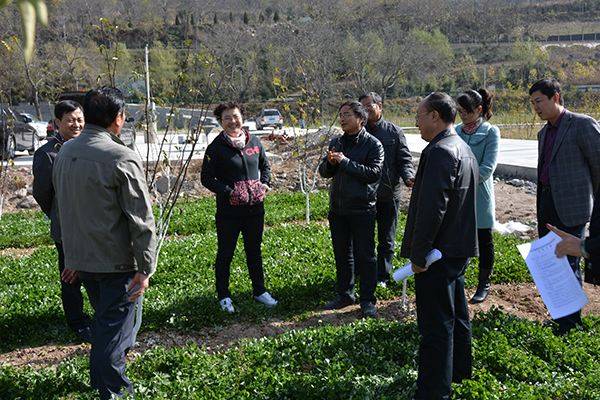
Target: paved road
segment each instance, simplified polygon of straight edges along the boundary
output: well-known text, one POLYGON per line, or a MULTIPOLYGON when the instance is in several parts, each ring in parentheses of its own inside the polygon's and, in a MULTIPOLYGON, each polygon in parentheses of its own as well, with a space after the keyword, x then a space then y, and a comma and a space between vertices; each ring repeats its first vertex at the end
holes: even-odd
MULTIPOLYGON (((500 144, 498 164, 495 175, 516 176, 531 180, 536 180, 537 152, 537 141, 529 140, 501 139, 500 144)), ((169 135, 166 142, 161 150, 168 154, 171 161, 179 159, 182 153, 186 157, 191 153, 191 144, 180 143, 185 138, 181 135, 169 135)), ((409 149, 415 158, 419 156, 428 143, 421 139, 420 134, 409 128, 406 134, 409 149)), ((18 152, 14 162, 16 166, 31 168, 33 157, 24 152, 18 152)), ((137 135, 136 146, 141 157, 145 160, 148 150, 148 145, 144 143, 143 136, 137 135)), ((204 149, 207 143, 201 143, 195 150, 192 159, 199 159, 203 157, 204 149)), ((152 145, 150 149, 150 160, 156 160, 158 153, 158 145, 152 145)), ((263 134, 268 131, 257 131, 251 130, 252 134, 263 134)), ((209 141, 216 135, 209 135, 209 141)))
MULTIPOLYGON (((537 180, 537 164, 538 154, 537 141, 531 140, 500 139, 499 149, 498 164, 494 175, 516 176, 530 180, 537 180)), ((407 143, 410 150, 414 157, 419 157, 422 151, 428 143, 423 140, 418 133, 406 133, 407 143)))

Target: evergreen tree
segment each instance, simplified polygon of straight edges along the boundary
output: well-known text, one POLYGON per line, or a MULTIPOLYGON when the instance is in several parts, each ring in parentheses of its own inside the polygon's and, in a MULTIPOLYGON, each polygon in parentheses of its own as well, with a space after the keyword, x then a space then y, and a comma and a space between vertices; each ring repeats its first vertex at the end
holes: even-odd
POLYGON ((192 14, 190 14, 190 23, 192 26, 196 26, 195 25, 194 15, 192 14))
POLYGON ((216 11, 214 14, 213 22, 215 25, 219 23, 218 17, 216 11))
POLYGON ((249 18, 247 12, 244 12, 243 18, 243 22, 244 24, 248 24, 249 22, 249 18))
POLYGON ((275 13, 273 19, 275 23, 279 22, 280 18, 278 12, 279 11, 275 11, 275 13))
POLYGON ((233 15, 231 10, 229 16, 229 20, 232 24, 233 22, 233 15))
POLYGON ((179 15, 176 15, 175 24, 177 26, 181 25, 180 24, 179 15))

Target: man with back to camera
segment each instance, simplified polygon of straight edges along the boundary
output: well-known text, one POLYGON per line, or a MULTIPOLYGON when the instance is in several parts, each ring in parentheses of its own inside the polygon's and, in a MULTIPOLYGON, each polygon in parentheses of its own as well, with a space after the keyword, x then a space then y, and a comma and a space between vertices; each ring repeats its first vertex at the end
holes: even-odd
MULTIPOLYGON (((92 322, 92 345, 90 357, 90 375, 92 389, 99 389, 100 399, 120 398, 127 393, 133 393, 132 384, 126 376, 126 355, 132 344, 136 300, 149 285, 149 276, 155 271, 155 251, 156 245, 155 224, 141 159, 136 153, 125 146, 118 136, 125 121, 125 99, 117 88, 103 87, 89 91, 84 101, 85 126, 78 138, 65 144, 55 159, 53 177, 56 192, 57 212, 61 227, 66 266, 78 274, 85 287, 95 312, 92 322)), ((73 277, 63 274, 63 279, 68 280, 73 277)))
POLYGON ((384 148, 385 155, 382 173, 377 194, 376 215, 378 234, 377 259, 378 283, 384 285, 389 281, 393 267, 394 251, 400 202, 402 195, 402 183, 409 187, 413 187, 414 179, 414 170, 411 155, 402 129, 394 124, 385 120, 382 115, 382 101, 380 96, 372 91, 360 96, 358 100, 367 108, 368 116, 366 130, 380 141, 384 148))
POLYGON ((416 116, 416 123, 423 139, 429 143, 422 152, 411 197, 404 237, 402 243, 401 256, 410 259, 415 276, 415 284, 418 328, 422 338, 420 346, 416 399, 451 399, 451 383, 471 378, 471 330, 467 301, 464 290, 464 276, 470 257, 478 256, 476 211, 476 199, 479 173, 477 160, 469 147, 457 134, 453 128, 456 115, 456 106, 451 97, 444 93, 436 92, 426 97, 419 106, 416 116), (426 256, 432 249, 438 249, 442 254, 442 258, 427 267, 425 261, 426 256))
MULTIPOLYGON (((538 232, 540 237, 545 236, 549 231, 546 225, 550 224, 567 233, 583 238, 586 224, 590 219, 592 211, 594 194, 600 183, 600 127, 596 120, 588 116, 571 112, 565 109, 560 83, 552 78, 545 78, 535 82, 529 90, 532 106, 539 117, 548 123, 538 132, 537 203, 538 232)), ((574 329, 582 327, 581 310, 572 314, 555 320, 558 324, 558 335, 563 335, 574 329)), ((568 260, 580 284, 582 280, 580 264, 580 257, 568 256, 568 260)))
POLYGON ((384 150, 379 140, 367 133, 364 127, 367 117, 367 112, 363 105, 356 101, 350 101, 341 105, 339 112, 340 125, 344 132, 343 136, 334 138, 329 145, 326 157, 319 167, 319 173, 324 178, 333 178, 329 191, 330 199, 328 216, 336 266, 338 296, 323 307, 328 310, 340 309, 353 304, 355 300, 354 286, 355 282, 355 268, 360 271, 360 306, 364 317, 373 316, 377 312, 376 307, 377 267, 375 255, 375 243, 374 239, 376 194, 384 159, 384 150))
MULTIPOLYGON (((54 159, 65 142, 78 136, 83 128, 85 122, 82 107, 79 103, 69 100, 59 101, 54 110, 56 125, 59 129, 52 138, 35 152, 33 160, 33 195, 42 210, 51 221, 51 237, 55 243, 58 254, 59 266, 59 273, 62 275, 65 268, 63 248, 61 238, 61 231, 56 212, 55 191, 52 182, 52 174, 54 159)), ((72 283, 61 280, 61 295, 64 312, 69 326, 80 340, 91 344, 90 317, 83 310, 83 296, 81 290, 81 283, 79 279, 75 279, 72 283)))

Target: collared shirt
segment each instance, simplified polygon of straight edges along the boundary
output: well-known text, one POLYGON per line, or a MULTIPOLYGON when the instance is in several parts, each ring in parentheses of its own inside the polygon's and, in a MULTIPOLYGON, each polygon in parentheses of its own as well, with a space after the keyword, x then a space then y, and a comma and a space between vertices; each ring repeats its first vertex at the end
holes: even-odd
POLYGON ((550 186, 550 176, 549 171, 553 148, 555 143, 560 124, 561 121, 566 109, 564 109, 554 125, 548 122, 546 132, 545 146, 543 151, 542 170, 540 176, 540 182, 546 186, 550 186))

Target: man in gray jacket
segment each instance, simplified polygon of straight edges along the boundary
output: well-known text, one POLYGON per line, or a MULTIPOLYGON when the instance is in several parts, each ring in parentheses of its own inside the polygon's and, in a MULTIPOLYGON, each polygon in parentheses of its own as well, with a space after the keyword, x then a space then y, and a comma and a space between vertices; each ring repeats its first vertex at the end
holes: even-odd
POLYGON ((149 276, 155 271, 155 225, 141 158, 125 146, 118 136, 125 121, 123 94, 116 88, 103 87, 88 92, 83 103, 86 125, 77 140, 67 142, 55 159, 53 177, 57 203, 57 213, 61 227, 66 266, 73 274, 63 274, 62 279, 69 281, 79 276, 85 287, 95 312, 92 322, 92 347, 90 357, 91 387, 99 390, 101 399, 118 398, 133 391, 132 384, 125 375, 126 355, 132 344, 136 300, 149 285, 149 276))
POLYGON ((385 155, 382 173, 377 194, 376 215, 378 235, 377 256, 377 275, 378 283, 383 285, 390 280, 393 265, 395 242, 400 202, 402 195, 402 184, 412 188, 414 181, 414 169, 410 152, 402 129, 394 124, 385 120, 382 115, 382 99, 376 92, 369 92, 360 96, 358 100, 366 107, 368 114, 366 130, 380 141, 384 148, 385 155))

